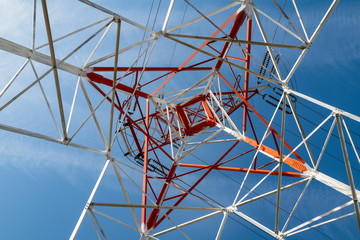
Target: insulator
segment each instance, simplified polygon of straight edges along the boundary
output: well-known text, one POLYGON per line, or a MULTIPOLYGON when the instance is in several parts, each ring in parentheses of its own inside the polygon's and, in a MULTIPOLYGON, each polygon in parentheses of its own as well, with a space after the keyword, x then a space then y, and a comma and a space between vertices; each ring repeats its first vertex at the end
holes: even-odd
POLYGON ((155 172, 155 166, 153 164, 149 163, 148 164, 148 170, 152 172, 155 172))
POLYGON ((153 165, 154 171, 155 172, 160 175, 161 175, 165 174, 161 171, 162 170, 153 165))
POLYGON ((153 162, 159 166, 160 166, 160 162, 159 164, 158 160, 153 160, 153 162))
POLYGON ((264 101, 271 105, 275 107, 277 107, 277 105, 267 100, 264 101))
POLYGON ((281 100, 271 95, 268 95, 268 97, 269 97, 277 102, 281 100))
POLYGON ((151 165, 155 172, 157 170, 159 174, 164 174, 163 171, 154 165, 155 164, 159 166, 161 168, 167 171, 168 173, 170 170, 170 169, 164 165, 160 163, 159 162, 157 159, 149 159, 148 165, 151 165), (151 160, 154 164, 151 164, 150 162, 151 160))
MULTIPOLYGON (((268 56, 269 52, 266 52, 267 56, 266 57, 266 62, 264 66, 266 69, 269 65, 270 60, 270 56, 269 54, 268 56)), ((264 74, 262 75, 265 75, 265 71, 266 71, 264 68, 264 74)))
POLYGON ((166 167, 166 166, 161 164, 161 168, 162 166, 165 170, 170 171, 170 169, 166 167))
MULTIPOLYGON (((266 53, 264 55, 263 61, 259 71, 259 74, 263 76, 265 75, 267 66, 268 66, 269 61, 270 57, 269 59, 268 51, 266 51, 266 53)), ((263 78, 258 77, 258 80, 261 80, 256 83, 260 84, 263 79, 263 78)))
MULTIPOLYGON (((137 103, 135 100, 134 105, 132 110, 133 110, 134 113, 136 111, 137 103)), ((131 114, 132 114, 132 113, 131 112, 131 114)))
POLYGON ((142 166, 144 166, 144 160, 141 158, 137 158, 135 157, 134 159, 136 163, 142 166))
POLYGON ((237 82, 235 82, 233 87, 238 90, 239 90, 241 78, 241 77, 240 73, 238 76, 237 74, 236 81, 237 82))
POLYGON ((260 74, 263 75, 264 75, 266 70, 265 71, 264 67, 266 68, 269 62, 269 54, 268 56, 269 52, 267 50, 266 53, 265 53, 261 68, 260 74), (263 73, 262 71, 263 69, 263 73))

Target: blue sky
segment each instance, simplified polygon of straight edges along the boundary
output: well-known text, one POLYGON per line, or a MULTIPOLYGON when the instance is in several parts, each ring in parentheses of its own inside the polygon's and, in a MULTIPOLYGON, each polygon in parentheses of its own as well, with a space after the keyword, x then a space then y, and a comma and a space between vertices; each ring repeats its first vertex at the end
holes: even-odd
MULTIPOLYGON (((3 192, 0 196, 0 239, 68 239, 73 228, 105 162, 105 157, 99 154, 7 132, 0 130, 0 188, 3 192)), ((360 110, 357 104, 360 100, 360 50, 360 32, 357 27, 360 23, 360 1, 345 0, 340 2, 332 16, 316 40, 295 74, 298 91, 324 102, 359 116, 360 110)), ((53 136, 57 134, 53 126, 49 127, 52 122, 46 111, 38 88, 18 101, 10 108, 0 114, 0 123, 36 131, 53 136)), ((31 47, 31 2, 18 0, 14 1, 1 0, 1 5, 8 7, 0 9, 0 21, 7 23, 0 26, 0 37, 31 47)), ((59 36, 107 16, 82 4, 69 2, 58 4, 49 1, 51 21, 54 25, 53 36, 59 36), (84 16, 78 16, 81 11, 89 13, 84 16), (65 11, 67 16, 63 19, 65 11)), ((142 24, 146 23, 145 12, 150 8, 150 4, 143 7, 126 2, 120 5, 115 1, 98 1, 96 2, 142 24)), ((249 239, 260 238, 256 229, 243 222, 239 223, 229 218, 222 239, 237 239, 240 233, 249 239)), ((1 88, 26 60, 0 51, 1 88)), ((97 197, 99 201, 103 199, 116 200, 120 193, 118 185, 114 185, 114 173, 110 171, 103 181, 97 197)), ((324 229, 332 239, 358 239, 355 217, 345 221, 347 227, 340 233, 338 228, 331 229, 331 225, 324 229)), ((83 131, 76 140, 92 147, 102 145, 97 132, 83 131)), ((123 30, 127 32, 122 41, 127 45, 142 39, 142 32, 125 24, 123 30)), ((57 56, 63 56, 81 41, 83 35, 77 35, 68 42, 57 45, 57 56)), ((10 95, 17 91, 16 87, 20 87, 33 80, 31 69, 28 65, 22 76, 9 91, 10 95)), ((80 97, 80 102, 73 120, 75 125, 83 120, 88 111, 84 99, 80 97)), ((214 174, 208 178, 207 183, 219 187, 227 184, 235 189, 238 185, 214 174)), ((62 83, 64 88, 63 96, 71 96, 75 88, 76 78, 65 73, 61 78, 75 80, 62 83)), ((321 197, 317 197, 319 191, 326 196, 328 190, 317 184, 310 192, 308 197, 321 204, 321 197)), ((81 65, 86 59, 89 49, 85 48, 79 55, 68 60, 75 65, 81 65)), ((303 18, 310 23, 319 11, 309 3, 303 18)), ((46 38, 43 23, 40 19, 37 35, 37 44, 46 43, 46 38)), ((207 12, 223 5, 215 0, 213 4, 196 3, 198 7, 207 12)), ((216 217, 199 225, 199 229, 210 226, 217 227, 222 218, 216 217)), ((331 174, 344 166, 335 161, 327 171, 331 174)), ((80 233, 85 238, 89 237, 86 232, 91 226, 88 219, 80 233)), ((181 2, 173 13, 174 19, 182 16, 181 2)), ((114 51, 108 47, 101 47, 97 57, 114 51)), ((197 239, 204 239, 207 235, 203 232, 192 229, 197 239)), ((359 165, 355 165, 354 177, 357 184, 360 180, 359 165)), ((152 64, 162 64, 162 57, 154 57, 152 64)), ((40 65, 36 65, 40 76, 47 68, 40 65)), ((359 132, 359 124, 349 122, 355 132, 359 132)), ((201 157, 206 157, 208 153, 206 149, 196 153, 201 157)), ((307 118, 319 121, 309 110, 307 118)), ((217 188, 209 190, 209 194, 218 195, 217 188)), ((88 123, 85 129, 94 129, 94 123, 88 123)), ((338 177, 347 182, 345 171, 338 177)), ((103 107, 98 111, 105 114, 109 108, 103 107)), ((207 34, 208 28, 200 28, 199 32, 207 34)), ((129 59, 133 59, 137 51, 129 53, 129 59)), ((259 233, 264 239, 273 239, 267 235, 259 233)), ((172 42, 163 44, 169 48, 173 46, 172 42)), ((169 26, 179 23, 171 19, 169 26)), ((189 10, 188 18, 196 15, 189 10)), ((49 97, 51 103, 57 102, 55 98, 49 97)), ((223 198, 233 198, 232 192, 223 198)), ((261 211, 267 209, 265 205, 259 207, 261 211)), ((160 54, 165 51, 157 45, 160 54)), ((100 97, 94 97, 94 103, 99 101, 100 97)), ((64 108, 68 111, 71 105, 67 104, 64 108)), ((40 8, 37 16, 42 19, 40 8)), ((129 180, 125 177, 126 184, 131 185, 129 180)), ((215 230, 205 233, 214 235, 215 230)), ((174 234, 173 239, 183 236, 174 234)), ((164 12, 160 12, 159 17, 164 17, 164 12)), ((1 104, 8 98, 4 95, 1 104)), ((308 205, 310 209, 314 210, 314 206, 308 205)), ((173 61, 182 61, 181 57, 173 61)), ((126 64, 130 60, 121 60, 126 64)), ((100 116, 100 121, 107 118, 100 116)), ((238 175, 229 174, 230 178, 238 175)), ((49 51, 43 48, 42 53, 49 51)), ((248 212, 255 210, 249 207, 248 212)))

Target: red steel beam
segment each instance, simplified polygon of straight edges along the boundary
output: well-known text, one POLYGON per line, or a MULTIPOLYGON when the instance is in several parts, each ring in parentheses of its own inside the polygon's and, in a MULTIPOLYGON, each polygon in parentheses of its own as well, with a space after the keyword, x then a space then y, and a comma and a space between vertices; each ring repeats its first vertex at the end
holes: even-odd
MULTIPOLYGON (((134 72, 138 71, 203 71, 212 70, 212 67, 191 67, 183 68, 180 70, 179 69, 178 67, 144 67, 146 68, 140 67, 117 67, 117 71, 123 72, 128 70, 134 72)), ((114 67, 93 67, 92 70, 94 72, 112 72, 114 71, 114 67)))
MULTIPOLYGON (((156 202, 156 205, 161 205, 164 200, 171 182, 174 176, 178 165, 174 164, 173 164, 167 176, 164 184, 160 192, 156 202)), ((151 229, 155 227, 154 226, 158 217, 160 209, 153 209, 149 216, 147 223, 147 229, 151 229)))
MULTIPOLYGON (((236 141, 236 143, 227 150, 214 164, 215 165, 210 166, 204 174, 187 190, 178 200, 173 206, 178 206, 189 193, 206 177, 216 166, 217 165, 232 151, 239 142, 240 141, 236 141)), ((156 223, 154 227, 157 227, 165 218, 165 216, 162 216, 156 223)), ((167 216, 174 210, 172 208, 165 213, 166 217, 167 216)))
MULTIPOLYGON (((87 76, 91 81, 102 84, 112 87, 113 83, 113 81, 102 76, 98 74, 91 72, 92 73, 88 73, 87 76)), ((136 90, 135 93, 134 92, 134 88, 130 87, 120 83, 117 83, 115 88, 131 94, 134 93, 137 96, 147 99, 149 95, 139 90, 136 90)))
POLYGON ((133 124, 129 124, 129 127, 132 134, 137 147, 139 152, 141 155, 141 157, 144 157, 143 150, 142 152, 142 147, 141 147, 136 134, 132 125, 133 124))
MULTIPOLYGON (((173 161, 173 159, 154 139, 144 130, 130 117, 129 117, 127 113, 125 116, 130 124, 133 124, 140 132, 149 137, 149 140, 155 144, 157 148, 159 148, 169 159, 173 161)), ((111 99, 95 84, 91 81, 88 82, 103 96, 110 102, 111 102, 111 99)), ((125 114, 125 113, 121 106, 120 106, 116 104, 113 106, 119 110, 121 114, 125 114)), ((165 143, 164 145, 166 145, 165 143)))
MULTIPOLYGON (((230 39, 234 39, 243 23, 247 15, 244 9, 242 11, 238 13, 234 21, 234 23, 231 30, 229 34, 230 39)), ((230 44, 230 42, 226 42, 220 55, 221 58, 224 58, 226 55, 228 51, 228 48, 230 44)), ((219 60, 218 60, 215 66, 215 70, 219 70, 221 66, 223 63, 223 61, 219 60)))

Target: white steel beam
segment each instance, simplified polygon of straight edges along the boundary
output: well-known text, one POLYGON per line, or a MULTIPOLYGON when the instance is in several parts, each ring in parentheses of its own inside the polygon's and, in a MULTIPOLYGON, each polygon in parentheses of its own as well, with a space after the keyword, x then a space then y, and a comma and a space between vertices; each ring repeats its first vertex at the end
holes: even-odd
POLYGON ((339 114, 336 114, 335 116, 337 123, 338 130, 340 142, 341 144, 345 165, 348 178, 350 184, 351 196, 353 200, 356 215, 358 227, 360 233, 360 211, 359 207, 358 200, 359 199, 356 193, 355 185, 352 172, 348 154, 345 140, 342 127, 340 118, 339 114))
MULTIPOLYGON (((41 63, 52 67, 51 57, 47 55, 41 53, 30 49, 21 45, 5 39, 0 37, 0 50, 1 50, 26 58, 33 60, 33 61, 41 63)), ((81 69, 73 65, 63 62, 59 61, 61 60, 56 60, 56 64, 57 68, 70 73, 77 75, 81 72, 81 69)))
POLYGON ((280 148, 279 160, 278 177, 277 196, 276 202, 275 221, 275 233, 278 234, 279 230, 279 217, 280 205, 281 193, 282 173, 282 168, 284 160, 283 156, 284 154, 284 145, 285 129, 286 109, 286 99, 287 93, 284 93, 283 98, 282 116, 281 125, 281 129, 280 148))
MULTIPOLYGON (((181 224, 176 225, 179 227, 180 228, 181 228, 192 224, 203 220, 217 215, 222 213, 224 211, 217 211, 212 213, 211 213, 195 219, 181 224)), ((169 228, 160 232, 153 234, 154 237, 156 237, 172 231, 177 230, 177 228, 176 227, 173 227, 169 228)))
POLYGON ((97 236, 97 239, 100 240, 101 240, 96 227, 93 219, 92 218, 92 217, 89 211, 87 213, 92 225, 95 232, 97 236))
POLYGON ((285 237, 291 234, 297 230, 323 218, 342 209, 352 204, 352 201, 350 201, 340 206, 336 207, 325 213, 311 219, 306 222, 303 223, 285 232, 284 235, 285 237))
POLYGON ((292 68, 288 74, 286 78, 283 82, 284 84, 288 84, 288 83, 296 70, 306 54, 308 52, 309 48, 312 44, 324 26, 335 9, 340 0, 334 0, 329 8, 325 14, 323 18, 311 37, 309 42, 308 43, 308 47, 304 50, 302 52, 296 61, 292 68))
POLYGON ((304 49, 305 47, 301 45, 302 46, 293 45, 281 44, 268 42, 250 41, 249 41, 238 39, 223 38, 209 37, 204 36, 192 35, 176 34, 166 33, 167 36, 179 37, 186 38, 198 39, 214 41, 219 41, 233 43, 247 44, 263 46, 276 47, 280 48, 299 49, 304 49))
POLYGON ((104 154, 105 152, 101 150, 84 146, 79 144, 68 142, 64 142, 63 140, 57 139, 52 137, 37 133, 22 129, 6 125, 2 124, 0 124, 0 129, 11 132, 21 134, 27 136, 36 138, 44 140, 51 142, 62 144, 67 144, 65 145, 71 146, 76 148, 85 150, 97 153, 104 154))
POLYGON ((67 137, 66 126, 64 111, 62 97, 59 79, 57 67, 57 64, 55 56, 55 52, 53 42, 52 34, 50 25, 50 21, 47 8, 46 0, 42 0, 42 6, 44 18, 46 29, 47 36, 49 44, 49 47, 51 59, 51 65, 53 69, 54 80, 55 84, 59 110, 61 122, 61 126, 63 131, 63 136, 66 141, 67 137))
POLYGON ((299 11, 296 3, 295 0, 292 0, 293 4, 297 14, 302 28, 305 35, 307 41, 309 41, 309 38, 305 27, 299 11))
POLYGON ((268 15, 259 9, 257 8, 253 5, 252 5, 254 12, 255 13, 260 12, 260 13, 282 29, 287 32, 291 35, 298 39, 299 41, 303 42, 303 38, 302 40, 301 34, 300 36, 296 34, 281 24, 279 22, 272 18, 268 15))
POLYGON ((229 214, 230 213, 224 212, 224 216, 223 217, 219 228, 216 236, 215 240, 220 240, 225 224, 229 214))
POLYGON ((91 193, 85 206, 71 235, 69 239, 69 240, 73 240, 76 236, 77 233, 88 210, 91 202, 92 202, 93 198, 95 195, 105 173, 110 163, 110 159, 107 159, 107 160, 103 168, 95 185, 91 193))
POLYGON ((353 148, 355 154, 360 164, 360 158, 359 154, 355 145, 352 137, 346 123, 344 118, 342 117, 344 116, 341 116, 343 124, 345 128, 350 141, 353 148))
POLYGON ((131 207, 131 202, 130 198, 127 192, 123 182, 120 174, 118 170, 117 171, 117 166, 114 161, 112 161, 112 165, 114 169, 116 175, 119 183, 123 192, 127 202, 130 206, 130 207, 129 207, 132 214, 138 230, 139 232, 141 228, 139 222, 137 218, 133 207, 131 207))
POLYGON ((95 222, 100 230, 101 233, 105 239, 105 240, 109 240, 108 239, 102 227, 103 226, 101 226, 99 221, 94 213, 90 207, 89 210, 91 214, 95 221, 95 222))
POLYGON ((288 25, 289 23, 295 31, 302 40, 303 42, 307 42, 306 41, 302 36, 300 32, 299 32, 295 26, 291 21, 287 15, 281 7, 277 2, 278 1, 274 0, 273 1, 282 14, 286 19, 288 21, 288 25))
POLYGON ((140 231, 130 226, 129 225, 122 222, 112 217, 97 210, 93 209, 92 210, 92 211, 109 219, 128 228, 135 231, 139 233, 141 233, 140 231))
POLYGON ((109 151, 111 151, 112 146, 111 142, 112 142, 113 120, 114 113, 115 99, 115 92, 117 81, 117 75, 118 55, 120 40, 121 21, 119 20, 117 20, 117 30, 116 35, 115 54, 114 62, 113 81, 112 90, 111 105, 110 114, 109 131, 108 150, 109 151))
POLYGON ((156 35, 156 32, 153 31, 133 21, 118 14, 106 8, 92 2, 88 0, 78 0, 81 2, 88 5, 89 6, 101 11, 108 14, 113 16, 116 18, 129 24, 139 28, 154 35, 156 35))
MULTIPOLYGON (((187 0, 183 0, 197 12, 212 25, 222 33, 228 38, 230 38, 227 34, 205 15, 193 5, 187 0)), ((245 6, 241 6, 240 9, 244 9, 245 6)), ((225 55, 226 57, 226 54, 225 55)))
POLYGON ((290 109, 291 107, 292 114, 295 120, 296 124, 298 128, 302 138, 305 144, 305 146, 311 161, 313 165, 314 168, 316 164, 314 157, 308 142, 305 138, 305 134, 301 124, 300 123, 298 116, 298 115, 296 112, 296 110, 291 100, 289 95, 287 93, 287 98, 289 103, 290 109))
MULTIPOLYGON (((283 78, 280 70, 274 55, 272 48, 271 48, 268 46, 266 46, 267 50, 270 55, 273 65, 274 66, 278 76, 280 82, 283 81, 283 78)), ((265 43, 268 43, 268 39, 257 12, 257 10, 254 6, 253 10, 255 18, 256 21, 260 31, 263 39, 265 43)))
POLYGON ((15 80, 25 67, 29 61, 29 60, 28 58, 25 62, 16 73, 6 85, 1 91, 0 94, 0 99, 3 95, 15 80))
MULTIPOLYGON (((226 10, 236 6, 240 4, 239 2, 235 2, 223 7, 218 9, 214 11, 194 19, 182 24, 178 26, 168 30, 167 33, 173 32, 177 30, 185 27, 199 21, 204 19, 204 16, 209 17, 226 10)), ((240 8, 244 8, 243 6, 240 8)))
MULTIPOLYGON (((80 32, 85 30, 91 27, 101 23, 113 17, 108 17, 106 18, 101 20, 94 23, 90 24, 86 26, 76 30, 63 36, 53 40, 53 44, 54 43, 61 40, 73 35, 80 32)), ((48 45, 48 43, 46 43, 36 47, 35 50, 37 50, 44 47, 48 45)), ((110 24, 111 26, 111 23, 110 24)))
MULTIPOLYGON (((257 196, 245 201, 242 201, 242 202, 235 205, 237 207, 253 202, 266 197, 274 194, 277 193, 277 189, 275 189, 273 190, 268 192, 257 196)), ((286 190, 299 185, 303 183, 304 183, 310 179, 308 178, 304 178, 306 179, 301 179, 300 181, 293 183, 287 185, 281 188, 281 191, 286 190)))
POLYGON ((162 31, 164 32, 166 29, 171 13, 171 12, 173 8, 173 6, 175 2, 175 0, 171 0, 166 16, 163 24, 162 31))
POLYGON ((355 214, 355 212, 351 212, 353 213, 350 213, 343 215, 339 217, 333 218, 329 220, 322 222, 318 224, 313 225, 299 230, 291 233, 287 235, 288 237, 305 231, 321 226, 332 222, 337 221, 344 218, 348 217, 355 214))
POLYGON ((291 89, 284 89, 284 93, 285 92, 291 93, 297 96, 313 103, 322 107, 330 110, 334 112, 341 112, 341 115, 345 116, 354 120, 358 122, 360 122, 360 117, 342 110, 330 105, 315 99, 299 92, 295 91, 291 89))
POLYGON ((273 237, 277 239, 282 239, 270 229, 253 219, 248 216, 242 212, 236 211, 234 213, 251 224, 256 227, 273 237))
MULTIPOLYGON (((345 195, 351 198, 352 198, 352 195, 350 186, 331 177, 327 175, 320 172, 315 172, 309 167, 308 166, 308 171, 303 173, 304 176, 311 176, 311 174, 314 178, 315 179, 324 184, 345 195)), ((358 190, 355 191, 355 192, 358 199, 360 199, 360 191, 358 190)))
POLYGON ((31 60, 30 63, 35 76, 38 84, 39 86, 45 101, 48 108, 51 116, 53 120, 55 126, 59 134, 60 138, 63 138, 59 127, 57 123, 54 115, 49 102, 46 96, 46 94, 39 79, 38 75, 32 62, 31 60))

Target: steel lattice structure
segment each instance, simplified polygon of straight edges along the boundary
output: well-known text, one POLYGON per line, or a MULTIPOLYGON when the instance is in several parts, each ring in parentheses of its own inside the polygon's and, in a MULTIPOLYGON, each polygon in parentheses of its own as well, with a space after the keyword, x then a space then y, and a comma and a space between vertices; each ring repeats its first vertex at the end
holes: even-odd
POLYGON ((1 37, 0 49, 26 61, 12 78, 2 85, 0 112, 8 109, 39 84, 51 124, 45 132, 19 127, 10 123, 0 123, 0 129, 105 155, 106 162, 69 239, 81 239, 81 229, 87 224, 93 228, 94 236, 100 239, 112 239, 112 231, 129 232, 140 239, 199 238, 195 233, 198 224, 213 218, 211 230, 215 239, 221 239, 228 218, 240 219, 267 236, 277 239, 295 239, 323 233, 322 227, 328 224, 348 224, 357 237, 360 229, 359 191, 353 176, 353 166, 359 167, 359 142, 351 128, 359 125, 360 117, 324 103, 302 93, 294 87, 294 74, 320 32, 337 6, 339 0, 328 1, 319 20, 308 27, 303 20, 301 1, 275 1, 268 3, 253 0, 231 1, 209 11, 203 10, 188 0, 180 1, 170 0, 158 7, 153 26, 149 22, 145 25, 89 0, 78 0, 82 7, 106 17, 56 38, 51 35, 54 30, 49 10, 52 3, 42 0, 40 5, 34 0, 32 46, 28 47, 1 37), (118 201, 96 201, 96 194, 104 177, 111 170, 115 184, 123 194, 118 201), (327 151, 335 151, 341 158, 343 170, 334 172, 328 171, 329 161, 325 155, 327 151), (26 74, 24 69, 30 69, 35 80, 14 91, 9 91, 20 77, 26 74), (321 112, 321 117, 312 116, 315 125, 304 122, 300 116, 311 113, 299 103, 321 112), (61 43, 75 36, 82 40, 71 50, 64 49, 61 43), (175 8, 183 9, 194 12, 187 21, 173 13, 175 8), (322 201, 314 201, 310 196, 319 189, 328 189, 322 201), (36 30, 43 29, 42 37, 48 42, 36 47, 36 30), (80 65, 72 58, 82 51, 86 58, 80 65), (67 93, 65 79, 71 79, 75 92, 67 93), (99 141, 95 145, 86 137, 89 132, 95 133, 99 141), (105 228, 108 220, 120 224, 117 229, 105 228), (306 201, 318 206, 318 211, 308 211, 306 201), (43 26, 35 24, 41 10, 43 26), (225 181, 223 189, 216 188, 216 181, 225 181), (176 44, 178 51, 171 52, 171 44, 176 44), (78 111, 79 106, 86 107, 87 111, 78 111), (83 223, 88 215, 90 222, 83 223))

